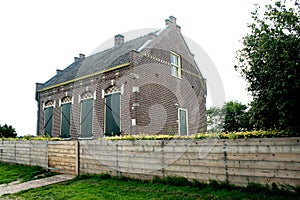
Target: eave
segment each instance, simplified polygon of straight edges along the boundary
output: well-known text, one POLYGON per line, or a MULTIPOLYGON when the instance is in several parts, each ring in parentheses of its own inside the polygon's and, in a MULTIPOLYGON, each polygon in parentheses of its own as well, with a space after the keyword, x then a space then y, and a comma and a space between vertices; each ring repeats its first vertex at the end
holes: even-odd
POLYGON ((89 78, 97 75, 112 71, 125 67, 130 66, 130 62, 126 62, 128 63, 124 63, 120 65, 118 65, 108 69, 100 71, 87 75, 70 80, 57 84, 47 87, 46 87, 42 89, 36 91, 38 92, 42 92, 55 88, 68 84, 72 83, 89 78))

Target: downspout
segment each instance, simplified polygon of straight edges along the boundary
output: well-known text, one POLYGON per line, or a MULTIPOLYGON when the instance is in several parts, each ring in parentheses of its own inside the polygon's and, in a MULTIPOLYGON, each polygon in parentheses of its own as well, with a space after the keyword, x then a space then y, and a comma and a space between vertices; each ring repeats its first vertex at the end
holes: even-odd
POLYGON ((38 92, 37 95, 37 108, 38 106, 37 113, 37 120, 36 131, 36 135, 39 135, 39 125, 40 121, 39 117, 40 109, 40 103, 39 99, 40 101, 39 94, 38 92))
POLYGON ((38 88, 44 84, 38 83, 36 83, 36 90, 35 99, 37 102, 37 123, 36 130, 36 134, 39 135, 39 130, 40 116, 39 118, 40 114, 39 116, 40 112, 40 92, 38 92, 38 88))

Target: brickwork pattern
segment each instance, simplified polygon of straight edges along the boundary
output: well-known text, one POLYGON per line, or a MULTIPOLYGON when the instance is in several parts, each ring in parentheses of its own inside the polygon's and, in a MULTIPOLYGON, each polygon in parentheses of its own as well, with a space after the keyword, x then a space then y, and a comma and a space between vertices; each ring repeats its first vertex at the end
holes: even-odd
POLYGON ((70 135, 71 140, 80 138, 80 128, 81 96, 87 91, 94 95, 93 124, 92 128, 93 138, 96 139, 104 136, 105 127, 105 102, 104 93, 112 84, 122 92, 121 97, 121 129, 122 133, 137 134, 143 133, 150 134, 178 134, 178 108, 188 109, 188 133, 191 134, 206 131, 206 115, 205 111, 206 85, 205 81, 194 60, 193 56, 186 45, 186 44, 177 26, 170 26, 157 36, 153 35, 152 40, 145 49, 140 52, 132 50, 130 54, 130 66, 111 71, 78 81, 40 92, 39 97, 39 117, 38 132, 39 136, 44 134, 44 110, 43 105, 50 100, 54 101, 52 135, 54 137, 60 137, 61 109, 59 102, 67 96, 72 97, 70 135), (170 58, 170 50, 180 55, 182 71, 182 77, 178 78, 171 75, 170 58), (138 87, 139 91, 134 92, 132 87, 138 87), (132 125, 132 119, 136 119, 136 125, 132 125))

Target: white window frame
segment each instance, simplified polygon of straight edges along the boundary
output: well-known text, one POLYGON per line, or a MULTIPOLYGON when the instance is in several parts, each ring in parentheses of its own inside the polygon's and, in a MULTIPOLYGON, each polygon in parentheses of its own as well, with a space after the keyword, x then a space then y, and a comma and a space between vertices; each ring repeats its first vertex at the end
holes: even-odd
POLYGON ((170 59, 171 71, 171 75, 177 78, 180 78, 181 80, 181 59, 180 55, 172 51, 170 51, 170 59), (176 59, 173 59, 174 58, 176 59))
POLYGON ((181 129, 180 125, 181 127, 180 122, 180 111, 182 110, 186 112, 186 124, 187 132, 187 136, 189 136, 189 129, 188 122, 189 124, 188 115, 188 110, 183 108, 178 108, 178 135, 181 136, 180 127, 181 129))

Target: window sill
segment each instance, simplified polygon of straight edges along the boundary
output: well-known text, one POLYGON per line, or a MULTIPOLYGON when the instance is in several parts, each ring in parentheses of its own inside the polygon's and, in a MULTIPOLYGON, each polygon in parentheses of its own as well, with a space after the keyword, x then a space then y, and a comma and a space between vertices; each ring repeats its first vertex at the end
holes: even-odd
POLYGON ((182 77, 178 77, 178 76, 171 75, 171 76, 180 80, 182 80, 182 77))
POLYGON ((93 140, 95 138, 91 137, 79 137, 78 140, 93 140))

